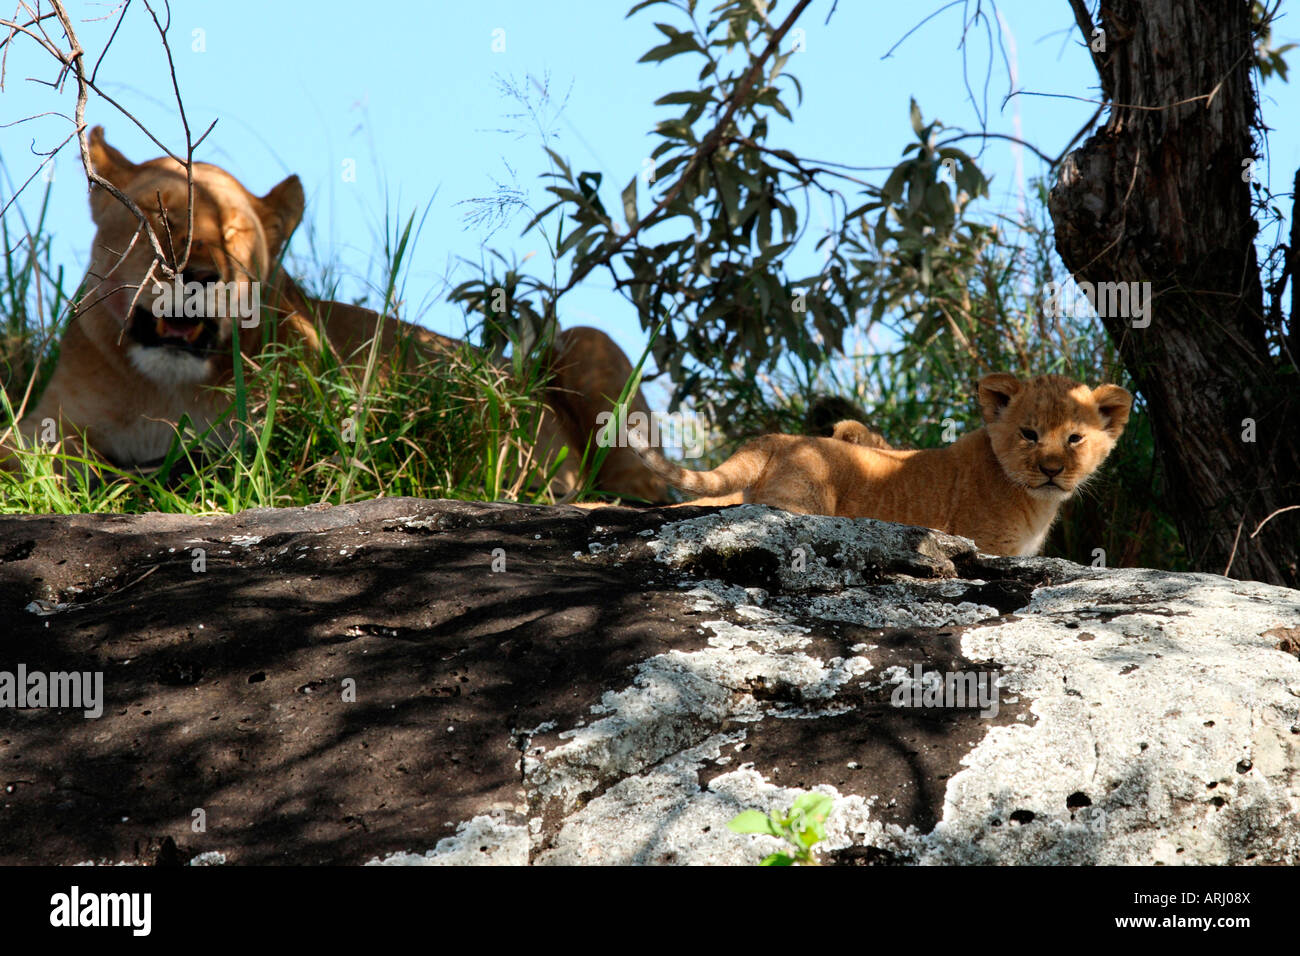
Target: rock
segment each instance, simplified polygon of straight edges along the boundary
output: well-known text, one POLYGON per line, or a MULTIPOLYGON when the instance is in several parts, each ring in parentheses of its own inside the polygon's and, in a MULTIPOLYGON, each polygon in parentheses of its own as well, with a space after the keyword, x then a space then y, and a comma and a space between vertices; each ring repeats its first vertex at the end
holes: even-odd
POLYGON ((897 863, 1300 863, 1300 592, 1205 575, 1083 568, 1060 560, 989 558, 961 538, 876 522, 791 515, 762 508, 625 510, 387 499, 342 507, 251 511, 231 516, 44 516, 0 518, 0 671, 103 673, 103 716, 86 718, 82 709, 0 709, 0 863, 384 863, 389 864, 754 863, 779 846, 774 838, 732 834, 725 823, 743 808, 784 809, 811 788, 836 798, 821 858, 846 865, 897 863))

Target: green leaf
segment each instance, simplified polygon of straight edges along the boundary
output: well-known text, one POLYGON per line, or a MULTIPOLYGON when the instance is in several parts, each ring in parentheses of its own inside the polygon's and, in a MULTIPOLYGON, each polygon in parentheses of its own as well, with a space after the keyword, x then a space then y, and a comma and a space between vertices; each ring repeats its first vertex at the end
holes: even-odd
POLYGON ((889 204, 897 204, 901 200, 904 181, 910 173, 915 161, 908 160, 901 163, 892 170, 881 190, 882 199, 889 204))
POLYGON ((734 228, 738 224, 739 218, 739 188, 736 182, 729 176, 728 171, 724 165, 714 162, 714 168, 721 199, 725 208, 729 225, 734 228))
POLYGON ((634 14, 643 9, 658 3, 664 3, 671 2, 671 0, 643 0, 635 4, 628 12, 625 18, 629 18, 634 14))
POLYGON ((809 792, 802 795, 795 800, 792 807, 793 811, 800 811, 806 816, 815 820, 824 821, 829 815, 833 806, 833 797, 819 792, 809 792))
POLYGON ((753 833, 780 836, 779 831, 774 828, 768 816, 760 811, 754 810, 747 810, 740 813, 727 823, 727 827, 733 832, 740 834, 753 833))
POLYGON ((656 124, 655 132, 668 139, 674 139, 694 142, 693 132, 689 123, 680 117, 662 121, 656 124))
POLYGON ((659 62, 684 52, 703 52, 693 35, 684 32, 678 34, 666 43, 653 48, 642 56, 637 62, 659 62))
POLYGON ((557 249, 555 254, 557 259, 562 258, 567 251, 579 242, 580 239, 588 232, 590 227, 583 227, 575 230, 567 236, 557 249))
POLYGON ((701 102, 707 103, 711 97, 711 89, 700 91, 684 91, 671 93, 661 97, 654 101, 655 106, 687 104, 693 104, 701 102))
POLYGON ((572 182, 572 174, 566 161, 559 154, 547 147, 543 146, 545 152, 549 155, 551 159, 562 171, 566 179, 572 182))
POLYGON ((637 176, 633 176, 629 183, 622 193, 622 201, 625 219, 629 229, 634 228, 638 218, 637 213, 637 176))
POLYGON ((783 237, 787 239, 793 239, 797 232, 798 222, 798 214, 796 209, 789 203, 781 203, 778 207, 781 218, 783 237))
POLYGON ((598 191, 603 179, 603 173, 596 171, 585 171, 579 174, 578 183, 584 198, 603 217, 608 218, 607 214, 599 197, 598 191))
POLYGON ((774 853, 761 861, 760 866, 793 866, 795 862, 794 858, 784 853, 774 853))
POLYGON ((797 97, 797 105, 802 105, 803 94, 802 91, 802 85, 796 76, 787 73, 786 78, 792 81, 795 85, 797 97))

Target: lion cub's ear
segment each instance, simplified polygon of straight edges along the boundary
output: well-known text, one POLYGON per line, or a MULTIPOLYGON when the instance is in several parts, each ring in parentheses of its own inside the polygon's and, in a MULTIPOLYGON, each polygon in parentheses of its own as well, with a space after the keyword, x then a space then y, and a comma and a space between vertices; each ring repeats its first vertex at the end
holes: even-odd
POLYGON ((260 217, 266 237, 269 256, 273 262, 279 257, 285 243, 301 221, 305 206, 305 197, 299 178, 295 175, 291 175, 258 200, 260 217))
POLYGON ((1103 384, 1093 390, 1092 397, 1103 420, 1103 429, 1114 439, 1118 439, 1129 419, 1133 398, 1130 392, 1119 386, 1112 384, 1103 384))
POLYGON ((881 434, 857 420, 850 419, 838 422, 834 427, 831 435, 832 439, 871 448, 887 449, 891 447, 881 434))
POLYGON ((978 383, 978 396, 984 422, 989 425, 996 421, 1015 395, 1021 391, 1023 385, 1017 377, 1008 373, 994 373, 981 378, 978 383))
MULTIPOLYGON (((138 165, 130 161, 119 151, 107 143, 102 126, 96 126, 89 131, 88 142, 90 162, 95 172, 124 193, 139 169, 138 165)), ((119 201, 105 190, 92 185, 91 194, 92 217, 98 226, 105 209, 119 201)))

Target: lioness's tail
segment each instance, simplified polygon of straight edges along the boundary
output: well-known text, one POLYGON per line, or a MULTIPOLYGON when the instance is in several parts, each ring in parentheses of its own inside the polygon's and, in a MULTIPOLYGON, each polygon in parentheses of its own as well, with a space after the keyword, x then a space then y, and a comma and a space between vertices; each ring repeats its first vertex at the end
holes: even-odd
POLYGON ((749 441, 725 462, 711 471, 695 471, 684 468, 668 460, 656 449, 649 446, 639 429, 629 428, 627 434, 629 446, 634 449, 648 468, 673 486, 692 494, 714 496, 728 495, 745 490, 756 482, 775 450, 777 442, 785 436, 769 435, 749 441))

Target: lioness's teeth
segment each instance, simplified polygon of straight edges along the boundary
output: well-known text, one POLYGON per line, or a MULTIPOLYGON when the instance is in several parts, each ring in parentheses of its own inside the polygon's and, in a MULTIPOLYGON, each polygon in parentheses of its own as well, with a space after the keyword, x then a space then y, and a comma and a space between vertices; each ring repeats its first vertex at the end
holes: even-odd
POLYGON ((165 318, 161 317, 158 317, 155 325, 156 332, 159 337, 166 337, 167 324, 165 318))
POLYGON ((187 342, 192 343, 198 338, 202 330, 202 326, 196 322, 185 334, 185 338, 187 342))

